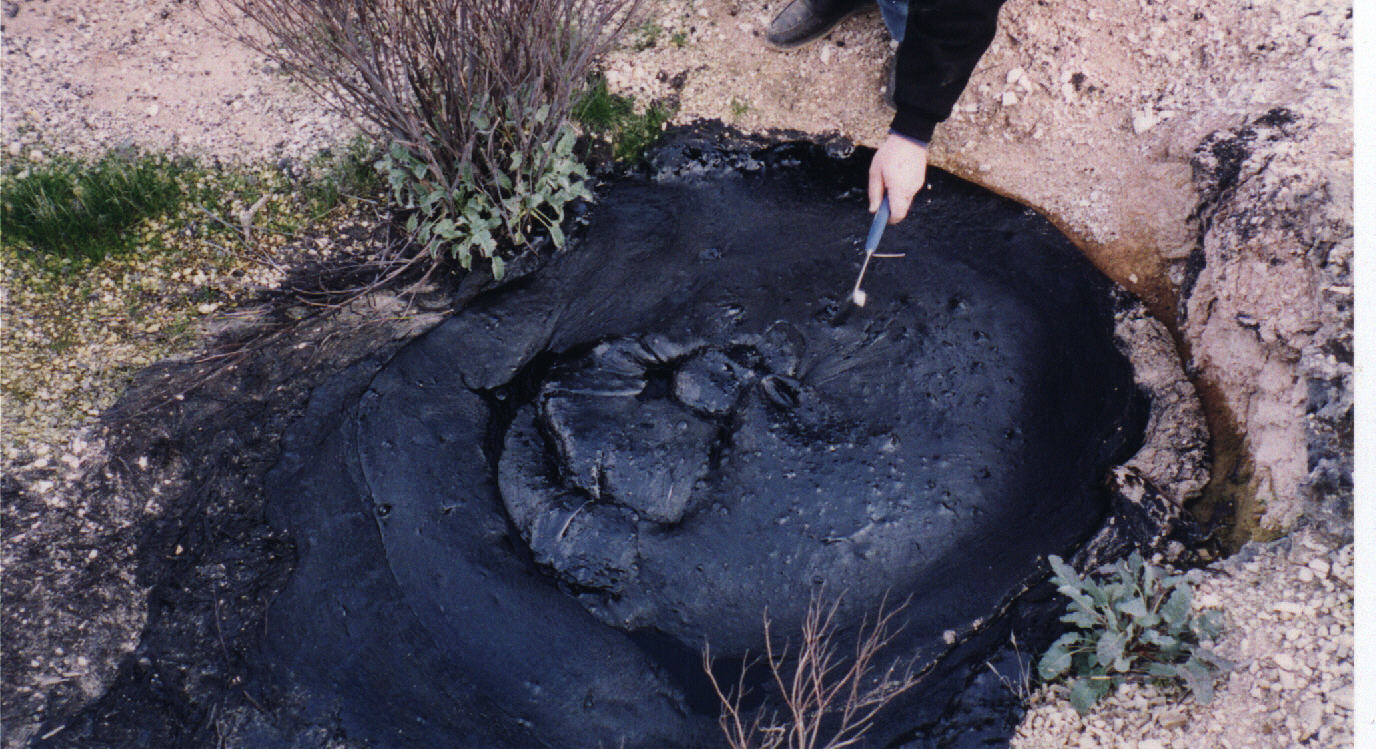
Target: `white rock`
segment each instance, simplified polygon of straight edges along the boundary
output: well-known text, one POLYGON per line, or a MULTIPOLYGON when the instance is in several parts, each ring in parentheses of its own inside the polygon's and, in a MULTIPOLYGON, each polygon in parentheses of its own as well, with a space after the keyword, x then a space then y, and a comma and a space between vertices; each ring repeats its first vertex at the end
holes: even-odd
POLYGON ((1299 709, 1298 718, 1302 733, 1306 737, 1316 734, 1322 724, 1323 714, 1323 708, 1319 703, 1312 701, 1306 703, 1299 709))
POLYGON ((157 116, 160 111, 160 106, 155 103, 150 105, 145 109, 145 113, 150 117, 157 116))
POLYGON ((1179 728, 1185 725, 1188 720, 1184 713, 1178 710, 1171 709, 1163 711, 1157 716, 1156 721, 1162 728, 1169 729, 1179 728))
POLYGON ((1335 706, 1348 710, 1354 710, 1354 698, 1353 687, 1349 685, 1339 689, 1329 695, 1329 698, 1335 706))
POLYGON ((1020 66, 1010 69, 1006 76, 1006 83, 1011 84, 1016 84, 1022 79, 1025 74, 1024 69, 1020 66))
POLYGON ((1004 106, 1011 106, 1015 105, 1019 102, 1017 95, 1011 91, 1005 91, 1002 95, 1000 102, 1004 106))
POLYGON ((1288 654, 1282 653, 1277 653, 1271 657, 1272 662, 1280 668, 1286 671, 1297 671, 1297 666, 1293 659, 1288 654))

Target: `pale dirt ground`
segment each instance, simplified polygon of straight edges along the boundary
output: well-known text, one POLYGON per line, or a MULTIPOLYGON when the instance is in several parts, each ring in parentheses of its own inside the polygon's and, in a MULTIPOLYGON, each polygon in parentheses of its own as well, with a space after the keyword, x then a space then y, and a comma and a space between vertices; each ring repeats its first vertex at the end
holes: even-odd
POLYGON ((101 0, 95 3, 66 0, 6 0, 3 22, 4 105, 2 137, 11 154, 28 151, 40 135, 46 146, 77 152, 128 145, 159 149, 174 149, 224 160, 255 160, 283 155, 308 156, 351 132, 349 124, 312 101, 301 88, 281 76, 267 59, 228 39, 215 20, 228 18, 216 0, 202 4, 189 0, 101 0))
MULTIPOLYGON (((1321 0, 1160 4, 1149 0, 1010 0, 1002 14, 999 34, 950 120, 936 130, 931 163, 1036 206, 1075 238, 1098 265, 1170 321, 1182 260, 1196 241, 1196 229, 1188 220, 1198 201, 1190 182, 1189 154, 1205 135, 1283 105, 1326 124, 1330 152, 1351 154, 1351 4, 1321 0)), ((314 103, 262 58, 223 37, 191 0, 5 0, 3 22, 4 95, 0 141, 11 156, 38 148, 85 152, 129 144, 184 151, 229 161, 306 156, 353 133, 351 126, 314 103)), ((1132 687, 1084 720, 1077 718, 1056 688, 1040 691, 1015 741, 1024 745, 1334 746, 1352 743, 1352 624, 1350 552, 1303 533, 1229 561, 1199 587, 1205 599, 1229 612, 1233 626, 1219 650, 1240 664, 1209 708, 1132 687)), ((879 85, 889 45, 876 11, 851 17, 824 40, 795 51, 773 51, 762 42, 762 30, 782 0, 647 0, 660 31, 642 29, 606 63, 612 87, 648 98, 677 95, 680 121, 713 116, 748 130, 781 129, 841 134, 873 146, 892 116, 882 103, 879 85)))

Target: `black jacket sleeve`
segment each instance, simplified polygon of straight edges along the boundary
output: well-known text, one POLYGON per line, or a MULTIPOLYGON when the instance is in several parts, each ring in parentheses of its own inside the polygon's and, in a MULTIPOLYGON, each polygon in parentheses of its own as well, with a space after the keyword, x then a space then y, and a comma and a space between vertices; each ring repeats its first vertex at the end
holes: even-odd
POLYGON ((910 0, 905 33, 897 51, 895 98, 897 113, 891 125, 893 131, 913 139, 929 141, 936 124, 949 116, 977 63, 995 37, 998 12, 1004 0, 910 0))

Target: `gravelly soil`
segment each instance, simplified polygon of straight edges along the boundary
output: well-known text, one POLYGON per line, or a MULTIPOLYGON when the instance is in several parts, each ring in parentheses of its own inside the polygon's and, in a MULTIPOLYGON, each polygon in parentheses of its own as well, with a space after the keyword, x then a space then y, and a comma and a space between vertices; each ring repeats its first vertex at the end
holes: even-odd
MULTIPOLYGON (((937 131, 932 162, 1029 202, 1059 221, 1106 272, 1163 311, 1171 309, 1180 262, 1195 239, 1187 217, 1198 202, 1189 182, 1189 156, 1204 134, 1283 104, 1328 123, 1335 143, 1351 142, 1351 3, 1318 0, 1257 3, 1234 0, 1201 8, 1156 3, 1012 0, 1004 10, 1001 31, 950 121, 937 131)), ((4 114, 0 140, 11 157, 39 148, 87 153, 129 143, 242 161, 307 155, 351 132, 348 124, 306 98, 262 58, 220 36, 195 3, 170 0, 11 0, 3 13, 4 114)), ((1205 713, 1185 699, 1131 686, 1080 720, 1055 686, 1039 691, 1015 742, 1025 745, 1335 746, 1352 743, 1352 545, 1303 531, 1277 543, 1251 546, 1203 576, 1200 599, 1227 611, 1232 626, 1218 650, 1240 664, 1205 713)), ((5 744, 32 744, 36 717, 52 698, 76 703, 101 693, 119 660, 131 654, 143 623, 146 592, 133 577, 129 551, 106 550, 125 524, 158 510, 111 516, 77 497, 84 460, 99 452, 99 441, 86 434, 48 443, 45 455, 6 455, 3 494, 6 580, 25 570, 26 603, 45 603, 43 615, 20 614, 7 586, 6 634, 32 617, 56 626, 26 628, 25 639, 6 638, 5 744), (97 619, 74 618, 96 581, 112 596, 97 619), (23 539, 42 520, 43 536, 23 539)), ((606 63, 613 88, 680 101, 679 120, 715 116, 749 129, 788 128, 875 141, 889 120, 877 88, 889 47, 875 12, 858 14, 818 44, 787 53, 765 49, 758 37, 780 0, 651 1, 661 31, 648 27, 606 63)))
POLYGON ((1230 627, 1214 648, 1237 664, 1233 672, 1221 681, 1211 705, 1197 708, 1191 700, 1144 685, 1125 685, 1084 719, 1071 707, 1063 685, 1043 688, 1033 696, 1032 708, 1012 742, 1015 747, 1107 746, 1224 747, 1351 747, 1354 725, 1353 546, 1306 529, 1276 543, 1250 543, 1236 555, 1203 572, 1195 588, 1197 607, 1225 609, 1230 627))
POLYGON ((230 17, 217 0, 102 0, 96 3, 67 0, 9 0, 4 5, 18 12, 4 18, 3 57, 6 78, 3 138, 11 154, 26 152, 36 140, 65 151, 91 151, 129 144, 158 149, 170 148, 225 160, 252 161, 285 155, 303 157, 351 135, 349 123, 307 97, 266 59, 229 39, 219 20, 230 17))

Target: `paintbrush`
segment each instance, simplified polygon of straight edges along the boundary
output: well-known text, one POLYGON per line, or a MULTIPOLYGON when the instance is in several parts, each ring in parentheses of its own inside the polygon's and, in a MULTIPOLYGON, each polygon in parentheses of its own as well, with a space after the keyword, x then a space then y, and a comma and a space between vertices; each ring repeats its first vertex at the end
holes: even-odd
POLYGON ((904 254, 877 254, 876 251, 890 219, 890 208, 887 196, 885 196, 871 223, 865 246, 865 258, 849 299, 858 307, 865 307, 867 300, 867 295, 861 286, 869 264, 872 258, 901 258, 904 254))

